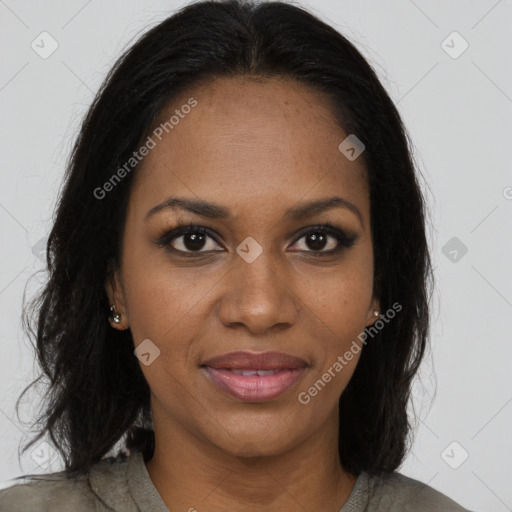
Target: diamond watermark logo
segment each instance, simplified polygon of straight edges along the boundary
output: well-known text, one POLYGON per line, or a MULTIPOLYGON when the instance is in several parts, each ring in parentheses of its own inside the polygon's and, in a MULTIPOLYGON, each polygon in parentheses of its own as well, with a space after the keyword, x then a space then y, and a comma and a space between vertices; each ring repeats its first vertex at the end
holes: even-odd
POLYGON ((349 160, 354 161, 362 154, 365 149, 364 143, 354 134, 350 134, 349 136, 342 141, 338 147, 339 151, 349 160))
POLYGON ((59 45, 57 41, 47 32, 43 31, 32 41, 31 46, 34 51, 43 59, 47 59, 58 49, 59 45))
POLYGON ((452 59, 456 59, 460 57, 468 48, 469 44, 462 36, 459 32, 453 31, 441 42, 441 47, 452 59))
POLYGON ((262 254, 263 250, 261 246, 255 239, 248 235, 236 249, 237 254, 239 254, 247 263, 251 263, 256 260, 257 257, 262 254))
POLYGON ((139 360, 146 366, 148 366, 153 363, 155 359, 159 358, 161 351, 150 339, 146 339, 140 343, 134 351, 134 353, 139 360))
POLYGON ((462 259, 468 252, 468 248, 460 239, 456 237, 452 237, 442 248, 442 252, 448 259, 454 263, 456 263, 462 259))
POLYGON ((56 451, 48 442, 44 441, 35 448, 31 453, 31 458, 43 469, 48 469, 51 465, 54 462, 58 459, 58 455, 56 451))
POLYGON ((469 458, 469 454, 459 442, 453 441, 443 450, 441 454, 441 458, 453 469, 457 469, 469 458))
POLYGON ((46 261, 46 249, 48 241, 48 237, 44 236, 46 237, 41 238, 37 243, 32 246, 31 251, 32 249, 32 254, 41 261, 44 262, 46 261))

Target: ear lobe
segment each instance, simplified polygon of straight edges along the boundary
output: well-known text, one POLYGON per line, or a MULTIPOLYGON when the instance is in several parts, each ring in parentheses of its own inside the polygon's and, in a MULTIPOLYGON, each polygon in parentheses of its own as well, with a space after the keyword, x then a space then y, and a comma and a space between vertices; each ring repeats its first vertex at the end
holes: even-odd
POLYGON ((124 330, 129 327, 124 298, 123 293, 123 288, 121 282, 120 274, 118 270, 112 262, 109 262, 107 274, 105 282, 105 291, 107 295, 109 304, 109 309, 106 313, 109 317, 111 326, 119 330, 124 330), (119 316, 119 322, 113 322, 111 307, 115 305, 115 311, 119 316))
POLYGON ((366 327, 367 326, 372 325, 380 318, 381 312, 380 307, 380 303, 378 299, 374 299, 372 302, 370 309, 368 310, 366 327), (379 314, 375 314, 376 311, 379 314))

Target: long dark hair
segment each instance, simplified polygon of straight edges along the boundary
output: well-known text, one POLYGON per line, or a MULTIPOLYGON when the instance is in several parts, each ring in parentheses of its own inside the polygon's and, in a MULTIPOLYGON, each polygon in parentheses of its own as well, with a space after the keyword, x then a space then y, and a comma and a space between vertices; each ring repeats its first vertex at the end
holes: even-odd
POLYGON ((106 319, 109 307, 104 283, 118 265, 128 197, 136 167, 101 200, 92 192, 110 180, 150 132, 162 108, 180 92, 204 79, 245 74, 265 77, 286 76, 328 96, 339 124, 347 134, 356 134, 366 147, 362 157, 367 168, 370 193, 375 292, 384 313, 398 303, 402 310, 365 345, 354 374, 340 399, 339 456, 344 469, 353 473, 396 470, 406 455, 411 427, 407 412, 411 383, 425 352, 429 331, 430 292, 433 279, 425 229, 426 211, 410 140, 397 110, 371 66, 352 43, 334 29, 302 8, 285 3, 230 0, 193 2, 151 29, 121 56, 107 76, 85 118, 72 152, 47 246, 48 283, 24 313, 24 327, 34 342, 42 372, 40 379, 49 381, 42 415, 37 419, 38 434, 23 451, 47 433, 63 457, 67 475, 84 472, 117 447, 120 458, 126 455, 126 449, 142 451, 147 460, 154 450, 149 388, 134 354, 130 331, 113 330, 106 319))

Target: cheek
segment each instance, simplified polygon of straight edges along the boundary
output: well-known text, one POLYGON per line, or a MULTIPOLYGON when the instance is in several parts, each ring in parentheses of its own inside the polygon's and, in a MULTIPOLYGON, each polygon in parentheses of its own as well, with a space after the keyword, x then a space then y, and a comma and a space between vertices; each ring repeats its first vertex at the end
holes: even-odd
POLYGON ((140 366, 151 389, 158 395, 165 393, 171 402, 178 403, 183 400, 181 383, 187 380, 188 365, 191 359, 190 349, 192 340, 200 324, 196 318, 203 310, 205 290, 200 280, 190 279, 160 263, 142 267, 138 263, 134 257, 130 262, 126 260, 126 275, 131 276, 125 288, 129 306, 129 316, 130 326, 135 346, 147 338, 159 348, 159 357, 148 366, 140 366))
POLYGON ((213 288, 216 281, 212 271, 208 275, 192 268, 173 269, 161 253, 157 259, 152 252, 152 257, 146 257, 142 250, 135 249, 131 251, 127 250, 123 268, 126 299, 131 331, 135 340, 149 338, 164 340, 177 331, 186 329, 191 320, 207 299, 209 290, 213 288))
POLYGON ((373 287, 373 268, 371 258, 359 259, 354 257, 342 265, 334 272, 328 275, 319 271, 302 285, 304 302, 308 307, 326 326, 333 337, 343 340, 352 335, 357 334, 364 329, 368 308, 371 304, 373 287))
POLYGON ((361 249, 356 255, 355 250, 332 275, 328 276, 319 271, 305 286, 304 304, 313 312, 310 316, 312 323, 308 325, 311 339, 315 339, 317 344, 315 349, 316 367, 308 383, 308 388, 304 390, 310 398, 322 394, 321 401, 326 404, 334 404, 352 376, 360 356, 362 344, 360 336, 364 331, 369 307, 371 303, 373 283, 373 261, 371 255, 361 249))

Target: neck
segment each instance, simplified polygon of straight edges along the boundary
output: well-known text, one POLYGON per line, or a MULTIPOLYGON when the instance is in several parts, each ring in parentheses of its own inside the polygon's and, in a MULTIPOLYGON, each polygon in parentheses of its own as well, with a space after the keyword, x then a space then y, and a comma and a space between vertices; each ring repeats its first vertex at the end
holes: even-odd
POLYGON ((338 454, 338 411, 316 432, 289 451, 277 454, 261 455, 258 449, 247 444, 244 451, 245 456, 228 453, 217 446, 183 428, 177 422, 170 425, 167 417, 165 426, 159 422, 154 410, 153 417, 155 428, 155 453, 146 465, 150 478, 169 510, 225 512, 235 510, 266 512, 306 510, 310 512, 338 512, 348 498, 357 478, 342 469, 338 454))

